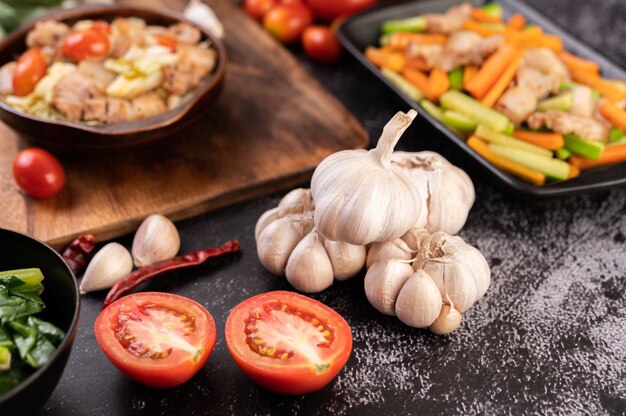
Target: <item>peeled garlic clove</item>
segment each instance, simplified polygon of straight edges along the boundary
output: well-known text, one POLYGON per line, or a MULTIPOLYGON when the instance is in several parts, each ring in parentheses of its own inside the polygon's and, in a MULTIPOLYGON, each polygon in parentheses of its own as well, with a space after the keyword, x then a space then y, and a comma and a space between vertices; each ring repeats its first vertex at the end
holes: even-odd
POLYGON ((335 279, 341 281, 346 280, 354 276, 362 269, 365 264, 366 254, 366 250, 365 246, 359 245, 354 245, 347 243, 337 241, 325 240, 324 245, 330 261, 335 279))
POLYGON ((177 230, 174 224, 168 219, 162 215, 158 214, 153 214, 146 218, 142 223, 135 234, 131 251, 134 259, 134 264, 138 267, 142 267, 156 263, 160 261, 167 260, 175 256, 178 252, 180 248, 180 238, 177 230))
POLYGON ((299 188, 291 191, 282 198, 278 205, 280 207, 290 206, 295 205, 301 205, 305 211, 310 211, 314 209, 314 204, 312 199, 310 190, 308 189, 299 188))
POLYGON ((396 302, 395 309, 397 317, 404 323, 409 326, 419 328, 425 328, 429 326, 436 320, 440 313, 443 302, 437 286, 429 276, 423 270, 418 270, 410 276, 406 283, 402 286, 396 302))
POLYGON ((412 250, 410 248, 402 239, 399 238, 392 241, 383 243, 376 243, 371 246, 367 254, 366 267, 368 268, 375 263, 383 260, 392 258, 404 260, 410 260, 413 256, 412 250))
POLYGON ((428 328, 431 332, 440 335, 445 335, 450 333, 459 328, 461 323, 462 317, 461 313, 456 310, 453 305, 444 304, 441 309, 440 313, 438 317, 428 328))
POLYGON ((322 161, 313 174, 311 185, 311 193, 315 202, 315 226, 322 236, 328 239, 358 245, 364 245, 374 242, 384 242, 400 237, 415 224, 420 210, 420 197, 407 172, 391 164, 391 158, 394 146, 417 114, 413 109, 406 114, 399 111, 384 128, 376 148, 370 151, 360 150, 346 150, 331 155, 322 161))
POLYGON ((125 247, 117 243, 112 242, 101 248, 94 256, 88 265, 79 288, 81 294, 99 290, 111 288, 115 283, 132 271, 133 265, 133 261, 131 255, 125 247))
POLYGON ((403 286, 409 278, 414 272, 411 265, 396 259, 387 259, 375 263, 368 269, 364 281, 365 292, 370 304, 379 311, 385 314, 392 316, 396 315, 396 300, 403 286))
POLYGON ((289 257, 286 267, 286 275, 287 279, 292 286, 298 290, 308 293, 314 293, 319 292, 331 286, 333 282, 333 268, 317 231, 313 230, 298 243, 289 257))
POLYGON ((261 232, 257 241, 257 252, 259 259, 265 268, 272 273, 278 275, 284 275, 288 259, 295 247, 313 228, 313 224, 312 211, 304 214, 291 214, 269 223, 261 232))

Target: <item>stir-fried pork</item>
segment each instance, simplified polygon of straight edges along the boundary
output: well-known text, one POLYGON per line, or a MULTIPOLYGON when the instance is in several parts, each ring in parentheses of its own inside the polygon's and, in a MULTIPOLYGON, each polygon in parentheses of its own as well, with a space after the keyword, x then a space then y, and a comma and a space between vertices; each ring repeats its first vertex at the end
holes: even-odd
POLYGON ((522 88, 526 89, 534 95, 539 100, 546 98, 553 92, 557 92, 560 83, 557 78, 551 75, 547 75, 534 68, 528 67, 520 67, 517 72, 516 77, 517 85, 522 88))
POLYGON ((192 45, 196 44, 200 41, 201 37, 200 31, 196 28, 186 23, 182 22, 171 26, 168 31, 170 35, 177 39, 177 41, 185 44, 192 45))
POLYGON ((445 14, 425 14, 424 17, 426 20, 426 32, 435 33, 447 34, 461 29, 463 22, 470 18, 472 7, 469 3, 464 3, 457 6, 451 7, 445 14))
POLYGON ((62 79, 54 88, 52 103, 56 109, 70 121, 81 121, 84 109, 84 104, 86 100, 101 97, 102 94, 93 81, 77 73, 75 73, 62 79))
POLYGON ((518 125, 525 120, 532 113, 536 110, 537 104, 537 98, 529 89, 518 86, 515 86, 510 88, 503 94, 495 105, 495 109, 503 113, 516 125, 518 125))
POLYGON ((163 113, 167 111, 167 107, 162 97, 157 92, 150 92, 145 94, 144 94, 137 97, 132 100, 132 119, 144 119, 163 113))
POLYGON ((90 79, 95 82, 98 88, 103 92, 105 91, 107 86, 116 78, 116 74, 106 70, 101 62, 87 61, 81 61, 78 65, 78 73, 90 79))
POLYGON ((11 94, 13 91, 13 76, 17 65, 16 62, 9 62, 0 68, 0 94, 11 94))
POLYGON ((573 95, 573 104, 569 112, 571 114, 582 117, 592 117, 596 106, 596 102, 593 98, 592 91, 589 87, 580 85, 573 88, 571 91, 573 95))
POLYGON ((528 119, 528 125, 534 129, 538 129, 544 125, 555 132, 563 134, 573 134, 584 139, 598 141, 603 141, 607 139, 609 134, 609 128, 602 123, 591 118, 587 118, 574 115, 562 111, 550 110, 546 112, 538 112, 531 115, 528 119))
POLYGON ((164 68, 165 81, 164 88, 173 94, 181 95, 199 84, 201 79, 206 75, 214 68, 216 61, 216 55, 213 50, 196 46, 184 45, 179 45, 177 51, 180 57, 178 63, 173 67, 168 67, 164 68))
POLYGON ((29 48, 38 47, 40 48, 47 47, 59 48, 66 36, 70 33, 70 29, 68 25, 52 20, 42 20, 44 21, 37 22, 35 26, 28 34, 26 39, 26 43, 29 48))

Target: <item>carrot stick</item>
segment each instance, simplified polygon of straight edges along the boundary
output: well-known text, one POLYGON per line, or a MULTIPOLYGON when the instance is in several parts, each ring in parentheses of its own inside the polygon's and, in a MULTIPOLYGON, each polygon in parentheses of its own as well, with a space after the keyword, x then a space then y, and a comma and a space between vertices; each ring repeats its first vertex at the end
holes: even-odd
POLYGON ((406 62, 406 60, 403 54, 399 52, 394 52, 389 55, 388 59, 383 67, 389 69, 394 72, 398 73, 403 70, 406 62))
POLYGON ((477 73, 471 80, 466 88, 474 97, 481 99, 486 95, 488 91, 496 82, 499 77, 518 55, 518 49, 509 45, 506 45, 499 49, 488 58, 477 73))
POLYGON ((380 68, 383 67, 386 61, 389 54, 384 50, 373 47, 367 47, 364 54, 366 58, 376 66, 380 68))
POLYGON ((578 167, 571 164, 569 164, 569 168, 568 179, 571 179, 576 177, 580 175, 580 170, 578 167))
POLYGON ((428 99, 434 102, 438 101, 440 96, 442 95, 450 89, 450 83, 449 79, 448 74, 439 68, 436 68, 432 70, 428 79, 428 88, 425 92, 428 99))
POLYGON ((561 148, 565 145, 564 138, 562 134, 554 133, 546 133, 525 131, 521 131, 517 130, 519 131, 514 131, 513 136, 517 138, 536 145, 543 148, 551 150, 556 150, 561 148))
POLYGON ((613 85, 600 77, 597 73, 582 71, 579 69, 570 69, 571 74, 574 81, 587 85, 596 90, 604 97, 613 102, 617 102, 626 98, 626 93, 617 88, 613 85))
POLYGON ((509 30, 505 35, 508 43, 514 46, 521 47, 528 47, 529 44, 537 43, 539 38, 543 35, 543 30, 539 27, 533 27, 520 31, 513 31, 509 30))
POLYGON ((626 111, 618 107, 614 104, 609 101, 604 101, 600 107, 600 113, 615 126, 623 130, 626 130, 626 111))
POLYGON ((467 86, 472 78, 473 78, 478 71, 478 67, 474 65, 468 65, 464 68, 463 77, 463 88, 467 90, 467 86))
POLYGON ((501 23, 502 20, 500 16, 490 14, 481 9, 474 8, 471 12, 471 17, 472 19, 480 22, 489 23, 501 23))
POLYGON ((402 72, 402 74, 410 83, 414 85, 420 90, 427 95, 427 91, 429 90, 429 81, 427 76, 423 73, 417 70, 409 68, 405 68, 402 72))
POLYGON ((584 59, 570 53, 566 51, 562 51, 559 55, 562 60, 566 65, 570 69, 578 69, 582 71, 594 73, 599 73, 599 65, 595 62, 584 59))
POLYGON ((582 170, 618 163, 626 162, 626 143, 622 144, 606 146, 604 150, 598 159, 592 160, 580 155, 573 155, 567 160, 573 165, 582 170))
POLYGON ((480 140, 477 136, 473 135, 468 139, 467 144, 483 157, 497 167, 519 177, 524 180, 539 186, 544 184, 546 179, 545 175, 539 172, 527 168, 523 166, 497 154, 490 149, 484 141, 480 140))
POLYGON ((447 40, 447 36, 438 34, 428 34, 406 33, 395 33, 391 35, 389 46, 395 49, 404 49, 410 44, 426 45, 429 44, 444 44, 447 40))
POLYGON ((484 37, 486 37, 498 34, 503 34, 506 30, 503 28, 496 28, 485 26, 485 25, 473 20, 467 20, 463 22, 462 27, 467 30, 473 31, 484 37))
POLYGON ((432 68, 432 66, 428 64, 424 58, 420 56, 416 57, 412 57, 406 59, 405 67, 421 71, 430 71, 432 68))
POLYGON ((508 87, 515 76, 520 63, 523 57, 523 52, 518 50, 517 54, 511 63, 497 80, 481 101, 482 104, 488 107, 493 107, 497 101, 508 87))
POLYGON ((536 46, 543 47, 551 49, 555 52, 559 53, 563 51, 563 47, 562 40, 558 36, 547 34, 543 34, 538 40, 539 44, 536 46))
POLYGON ((516 13, 510 17, 507 23, 507 27, 508 29, 517 30, 522 30, 526 25, 526 21, 523 15, 519 13, 516 13))

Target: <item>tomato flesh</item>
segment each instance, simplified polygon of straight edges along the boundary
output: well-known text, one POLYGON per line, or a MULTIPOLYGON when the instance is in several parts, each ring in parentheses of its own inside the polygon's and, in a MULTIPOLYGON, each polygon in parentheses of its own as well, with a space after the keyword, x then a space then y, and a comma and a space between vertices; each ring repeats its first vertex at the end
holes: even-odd
POLYGON ((32 92, 37 84, 45 75, 47 71, 47 62, 46 58, 39 48, 31 48, 21 55, 17 61, 16 68, 12 80, 13 90, 13 94, 19 96, 25 96, 32 92))
POLYGON ((104 353, 119 370, 130 378, 140 383, 157 388, 169 388, 177 386, 187 381, 204 366, 214 346, 216 334, 214 322, 210 314, 200 304, 181 296, 166 293, 144 292, 126 296, 111 304, 99 315, 94 328, 97 340, 104 353))
POLYGON ((93 29, 84 30, 71 33, 64 41, 62 47, 62 53, 69 58, 77 62, 87 59, 94 59, 106 56, 110 50, 110 44, 107 36, 101 28, 91 28, 93 29))
POLYGON ((228 348, 237 365, 254 381, 268 390, 284 394, 303 394, 318 390, 328 384, 344 366, 348 359, 352 348, 352 338, 349 326, 341 316, 326 306, 310 298, 291 292, 277 291, 259 295, 245 301, 233 309, 227 320, 226 327, 226 339, 228 348))
POLYGON ((14 160, 12 168, 14 178, 19 187, 25 192, 31 196, 37 198, 46 198, 54 196, 62 190, 65 182, 65 173, 63 168, 59 161, 50 153, 43 149, 37 148, 28 148, 21 151, 14 160))

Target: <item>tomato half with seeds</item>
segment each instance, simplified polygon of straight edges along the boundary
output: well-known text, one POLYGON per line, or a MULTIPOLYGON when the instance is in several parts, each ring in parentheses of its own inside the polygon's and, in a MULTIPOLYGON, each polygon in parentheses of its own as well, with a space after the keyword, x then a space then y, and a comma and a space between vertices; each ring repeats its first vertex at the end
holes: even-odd
POLYGON ((278 393, 295 395, 308 393, 319 390, 329 383, 346 364, 352 349, 352 337, 349 325, 336 311, 313 299, 296 293, 284 291, 275 291, 258 295, 246 300, 235 307, 228 316, 225 331, 227 346, 235 362, 244 373, 262 387, 278 393))
POLYGON ((170 388, 185 383, 204 366, 214 348, 216 337, 216 331, 213 319, 209 312, 197 302, 182 296, 167 293, 151 292, 143 292, 126 296, 114 302, 101 312, 96 321, 94 327, 96 338, 102 350, 117 369, 130 378, 142 384, 157 388, 170 388))

